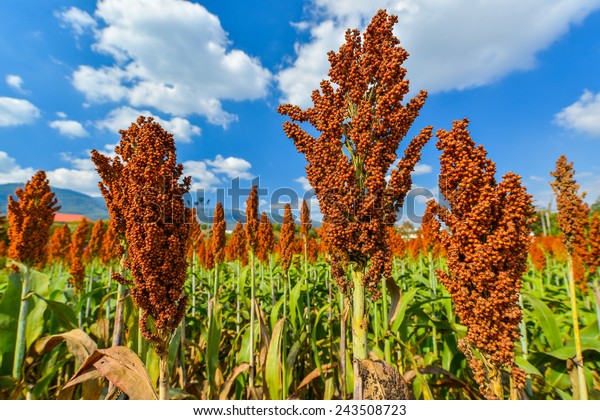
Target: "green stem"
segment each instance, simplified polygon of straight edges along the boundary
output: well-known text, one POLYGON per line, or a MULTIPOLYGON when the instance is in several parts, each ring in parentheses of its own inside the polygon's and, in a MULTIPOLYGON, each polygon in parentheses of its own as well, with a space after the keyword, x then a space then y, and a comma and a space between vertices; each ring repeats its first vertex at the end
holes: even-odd
POLYGON ((583 366, 584 362, 582 354, 581 342, 579 326, 575 284, 574 279, 574 273, 573 268, 572 255, 569 254, 567 262, 568 270, 570 296, 571 310, 572 308, 573 328, 574 338, 576 350, 576 358, 575 362, 577 370, 578 383, 579 387, 579 399, 584 400, 588 400, 588 395, 583 366))
POLYGON ((362 268, 352 272, 354 286, 353 291, 353 308, 352 325, 353 347, 353 356, 354 360, 353 364, 354 376, 354 400, 362 399, 362 383, 360 375, 360 361, 367 359, 367 315, 365 311, 365 288, 363 282, 363 278, 364 274, 362 268))
POLYGON ((169 355, 168 350, 165 353, 159 356, 159 400, 169 400, 169 374, 168 370, 169 360, 169 355))
POLYGON ((13 364, 13 370, 12 375, 15 380, 20 380, 22 375, 22 368, 24 360, 26 347, 26 321, 29 310, 29 300, 27 296, 29 292, 30 284, 30 273, 29 269, 26 265, 21 276, 22 286, 22 290, 20 308, 18 322, 15 350, 15 356, 13 364))
POLYGON ((255 330, 255 317, 256 317, 254 304, 255 302, 255 292, 254 253, 250 250, 251 270, 251 280, 250 278, 251 286, 250 319, 250 336, 249 349, 250 347, 249 356, 250 357, 249 364, 249 386, 250 390, 253 390, 255 385, 255 369, 254 356, 255 336, 254 338, 255 330))

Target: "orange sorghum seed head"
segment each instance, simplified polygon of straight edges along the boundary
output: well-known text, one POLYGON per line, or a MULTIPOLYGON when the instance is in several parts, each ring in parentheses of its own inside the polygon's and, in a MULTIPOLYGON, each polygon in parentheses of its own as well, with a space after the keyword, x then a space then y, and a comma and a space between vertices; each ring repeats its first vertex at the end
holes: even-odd
POLYGON ((86 263, 89 263, 96 258, 100 257, 105 230, 105 226, 102 219, 98 219, 93 226, 90 239, 88 244, 84 252, 83 258, 86 263))
POLYGON ((286 202, 284 210, 284 215, 279 242, 279 251, 281 262, 284 272, 287 272, 291 263, 294 250, 295 226, 290 204, 286 202))
POLYGON ((574 179, 574 174, 573 163, 568 163, 566 158, 563 154, 558 160, 556 164, 556 170, 550 174, 556 179, 551 184, 555 194, 558 213, 557 219, 563 242, 569 254, 573 254, 576 248, 583 248, 585 241, 585 231, 589 209, 588 205, 583 200, 586 194, 578 195, 579 186, 574 179))
POLYGON ((49 262, 60 262, 58 261, 68 262, 69 258, 69 254, 71 242, 71 233, 70 229, 66 223, 60 227, 56 228, 50 237, 48 250, 49 254, 49 262))
POLYGON ((229 241, 227 245, 227 256, 230 261, 240 261, 242 265, 246 265, 248 261, 248 255, 246 241, 246 234, 243 227, 242 223, 238 221, 229 241))
POLYGON ((433 213, 444 223, 448 230, 439 232, 438 237, 446 251, 448 272, 438 270, 437 275, 450 294, 461 323, 467 327, 467 334, 461 348, 468 358, 476 379, 485 395, 491 395, 481 360, 469 355, 468 346, 476 347, 487 361, 498 369, 503 366, 515 371, 514 343, 520 336, 518 327, 522 317, 518 302, 521 285, 521 278, 526 269, 527 256, 530 245, 530 227, 534 213, 531 196, 527 194, 517 175, 509 172, 498 185, 495 179, 495 164, 487 158, 485 149, 473 142, 468 131, 468 120, 455 121, 451 131, 439 130, 437 148, 443 151, 441 157, 440 190, 450 207, 444 208, 431 200, 428 205, 433 213))
POLYGON ((259 226, 258 231, 258 235, 257 256, 261 262, 267 262, 271 253, 274 251, 275 245, 275 239, 272 225, 266 213, 262 212, 259 226))
POLYGON ((535 269, 540 272, 543 272, 546 267, 547 262, 546 257, 542 249, 541 244, 541 238, 537 237, 532 243, 530 247, 529 253, 532 264, 535 269))
POLYGON ((214 263, 219 264, 223 262, 225 257, 226 234, 226 224, 224 211, 222 203, 218 202, 215 209, 214 214, 210 240, 210 246, 207 251, 210 255, 210 264, 207 266, 211 267, 214 263))
POLYGON ((127 245, 127 258, 124 266, 131 271, 133 282, 116 275, 119 281, 129 284, 135 302, 142 311, 140 323, 144 337, 154 344, 157 352, 161 354, 167 351, 167 339, 178 326, 185 313, 187 301, 184 291, 187 266, 186 253, 190 232, 191 210, 185 207, 184 196, 190 189, 191 178, 187 177, 181 181, 183 166, 177 163, 176 150, 173 137, 151 118, 140 117, 126 130, 120 130, 121 140, 115 149, 117 157, 111 158, 103 155, 96 151, 92 151, 92 158, 101 177, 100 189, 106 200, 110 215, 110 223, 115 232, 125 238, 127 245), (147 322, 151 316, 154 327, 150 328, 147 322))
POLYGON ((321 82, 320 89, 312 92, 313 107, 305 110, 290 104, 280 106, 278 112, 292 119, 282 125, 286 135, 293 140, 298 151, 304 154, 308 162, 306 167, 307 177, 314 190, 324 217, 323 230, 327 237, 333 274, 341 288, 346 291, 352 287, 346 275, 349 263, 366 272, 363 281, 376 299, 381 280, 391 275, 390 250, 385 228, 394 224, 398 212, 411 185, 410 174, 420 157, 422 147, 430 139, 432 130, 429 126, 413 139, 387 181, 388 170, 396 159, 398 146, 409 130, 424 104, 427 94, 424 90, 407 102, 404 98, 409 89, 409 82, 405 79, 406 71, 402 66, 408 55, 392 32, 398 18, 381 9, 373 18, 362 37, 357 30, 347 30, 344 44, 337 53, 329 52, 329 79, 321 82), (313 137, 297 123, 308 122, 320 133, 318 138, 313 137))
POLYGON ((101 259, 104 264, 109 264, 117 262, 121 258, 123 254, 123 250, 119 236, 115 231, 112 224, 109 223, 108 225, 103 239, 101 253, 101 259))
POLYGON ((309 233, 312 226, 310 216, 310 210, 306 200, 303 200, 301 209, 300 218, 300 231, 303 236, 307 237, 309 233))
POLYGON ((47 244, 50 234, 50 229, 53 222, 55 213, 60 209, 54 194, 51 190, 45 172, 40 170, 26 183, 24 188, 17 188, 15 192, 16 201, 11 194, 8 199, 8 214, 9 228, 8 232, 9 244, 8 256, 13 259, 32 267, 47 261, 47 244))
POLYGON ((248 250, 254 253, 257 245, 257 237, 259 224, 258 213, 258 186, 253 184, 250 194, 247 199, 246 204, 246 219, 245 230, 248 250))
POLYGON ((70 271, 71 276, 68 281, 74 287, 76 294, 82 294, 85 290, 85 286, 84 282, 85 278, 85 267, 82 262, 81 257, 74 256, 71 262, 71 266, 70 271))

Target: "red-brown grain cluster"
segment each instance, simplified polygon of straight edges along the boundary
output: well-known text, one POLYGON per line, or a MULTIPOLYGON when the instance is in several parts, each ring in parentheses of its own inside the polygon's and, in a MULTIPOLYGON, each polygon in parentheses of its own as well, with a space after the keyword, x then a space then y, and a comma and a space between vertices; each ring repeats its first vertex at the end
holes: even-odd
POLYGON ((542 240, 540 237, 536 237, 532 243, 530 247, 529 255, 533 266, 537 271, 542 272, 545 270, 547 263, 546 256, 542 248, 542 240))
POLYGON ((248 251, 255 253, 258 239, 259 220, 258 217, 258 185, 253 185, 246 202, 246 223, 245 225, 246 241, 248 247, 248 251))
POLYGON ((226 236, 226 226, 225 215, 222 203, 218 202, 215 208, 211 233, 210 242, 207 252, 210 257, 208 267, 211 268, 215 264, 219 264, 223 262, 225 258, 226 236))
POLYGON ((91 263, 95 259, 100 258, 105 232, 105 227, 104 223, 102 219, 98 219, 93 226, 89 242, 84 252, 83 256, 83 260, 87 263, 91 263))
POLYGON ((573 163, 568 163, 566 158, 563 154, 557 161, 556 166, 556 170, 550 174, 556 179, 551 184, 555 194, 558 213, 557 218, 558 224, 561 231, 561 238, 567 252, 572 258, 575 281, 579 284, 582 289, 586 289, 586 270, 583 264, 588 259, 587 254, 587 231, 589 227, 588 222, 589 207, 584 201, 585 193, 578 195, 579 186, 574 178, 575 172, 573 168, 573 163))
POLYGON ((175 143, 173 137, 151 118, 140 117, 126 130, 120 131, 121 140, 115 149, 117 157, 111 158, 103 155, 96 151, 92 151, 92 158, 101 177, 100 189, 106 200, 110 215, 111 223, 118 234, 124 235, 127 245, 127 258, 124 265, 131 271, 133 282, 119 275, 115 276, 118 280, 131 286, 133 299, 143 312, 140 322, 144 337, 153 343, 158 353, 163 354, 167 349, 168 339, 185 314, 187 300, 184 291, 187 266, 186 253, 190 229, 191 210, 185 207, 183 196, 189 191, 191 178, 184 178, 180 184, 184 166, 177 163, 175 143), (149 316, 153 321, 153 329, 148 326, 149 316))
POLYGON ((8 214, 9 228, 8 232, 9 244, 8 256, 13 259, 32 267, 45 263, 47 258, 47 244, 50 234, 50 230, 55 214, 60 208, 47 180, 45 172, 40 170, 25 184, 24 188, 17 188, 15 192, 16 199, 9 195, 8 200, 8 214))
POLYGON ((461 323, 467 327, 467 335, 459 348, 467 355, 483 394, 492 399, 494 395, 489 385, 491 370, 482 371, 482 366, 491 366, 499 371, 501 367, 508 368, 518 387, 524 387, 524 375, 514 362, 514 341, 520 337, 518 325, 523 317, 518 303, 522 275, 526 269, 527 255, 531 241, 529 225, 533 220, 534 211, 531 198, 521 184, 520 177, 512 173, 505 174, 500 184, 495 181, 496 168, 494 162, 487 158, 485 149, 481 145, 476 147, 468 131, 468 120, 455 121, 451 131, 439 130, 437 148, 443 151, 441 157, 440 190, 450 207, 443 207, 431 201, 427 204, 449 230, 440 231, 439 238, 446 251, 448 272, 438 270, 437 275, 450 294, 461 323), (470 354, 471 347, 477 348, 483 356, 484 363, 470 354))
POLYGON ((586 260, 590 274, 594 274, 600 265, 600 213, 597 213, 591 217, 590 226, 588 240, 588 248, 586 256, 586 260))
POLYGON ((247 239, 245 231, 242 223, 238 221, 227 244, 226 251, 229 261, 240 261, 245 266, 248 262, 247 239))
POLYGON ((48 262, 69 262, 69 256, 71 241, 71 232, 68 225, 66 224, 56 228, 50 237, 48 249, 48 262))
POLYGON ((305 110, 290 104, 280 106, 278 111, 292 120, 283 124, 286 135, 293 140, 298 151, 304 154, 308 162, 306 169, 307 177, 318 198, 330 247, 330 260, 335 277, 342 289, 347 290, 352 286, 346 276, 347 265, 354 264, 360 270, 367 269, 367 262, 371 263, 363 279, 364 283, 376 297, 382 277, 389 277, 391 269, 389 245, 387 241, 386 227, 393 224, 406 194, 411 186, 410 174, 420 157, 420 151, 431 136, 431 128, 426 128, 411 142, 387 181, 388 171, 396 159, 398 146, 407 133, 425 102, 427 94, 423 91, 409 101, 403 100, 409 89, 409 82, 405 79, 406 71, 402 66, 408 55, 392 32, 397 17, 380 10, 373 18, 362 38, 358 30, 349 30, 338 53, 329 52, 329 79, 321 82, 321 91, 315 90, 312 94, 313 107, 305 110), (297 123, 308 122, 320 133, 318 138, 313 137, 297 123))
POLYGON ((112 224, 109 223, 104 236, 102 244, 101 255, 101 259, 104 264, 113 264, 120 260, 123 254, 123 249, 121 245, 119 235, 115 231, 112 224))
POLYGON ((273 253, 275 246, 275 239, 272 225, 266 213, 267 212, 262 212, 261 215, 260 222, 258 230, 258 241, 257 252, 256 254, 260 261, 264 263, 268 262, 269 256, 273 253))
POLYGON ((295 225, 290 204, 286 202, 284 210, 284 214, 279 242, 279 251, 282 267, 284 272, 286 274, 291 264, 294 251, 295 225))
POLYGON ((312 225, 310 214, 310 210, 306 200, 303 200, 301 209, 300 218, 300 231, 304 238, 307 238, 311 229, 312 225))

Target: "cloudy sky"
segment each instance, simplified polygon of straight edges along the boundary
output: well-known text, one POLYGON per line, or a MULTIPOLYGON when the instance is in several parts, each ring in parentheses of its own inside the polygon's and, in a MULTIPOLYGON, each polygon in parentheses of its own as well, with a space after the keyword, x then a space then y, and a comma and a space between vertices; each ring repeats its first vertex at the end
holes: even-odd
MULTIPOLYGON (((499 174, 512 171, 521 175, 539 206, 547 206, 551 198, 548 175, 561 153, 574 161, 578 180, 593 202, 600 194, 600 0, 376 0, 208 1, 160 0, 40 1, 0 2, 0 183, 25 181, 38 169, 46 169, 52 185, 98 196, 97 177, 88 156, 91 148, 111 152, 119 139, 118 130, 126 128, 140 115, 153 115, 176 138, 179 158, 197 187, 213 194, 239 176, 245 186, 258 176, 263 189, 292 188, 300 194, 309 187, 303 177, 305 161, 280 129, 284 119, 275 112, 278 104, 290 102, 303 106, 310 106, 310 93, 328 73, 327 52, 339 48, 346 28, 364 28, 378 8, 385 8, 399 17, 396 34, 410 54, 406 64, 413 93, 425 88, 431 94, 413 130, 428 125, 449 130, 454 119, 470 118, 473 138, 485 146, 490 157, 497 162, 499 174)), ((434 140, 428 145, 413 178, 415 185, 435 192, 439 162, 434 140)))

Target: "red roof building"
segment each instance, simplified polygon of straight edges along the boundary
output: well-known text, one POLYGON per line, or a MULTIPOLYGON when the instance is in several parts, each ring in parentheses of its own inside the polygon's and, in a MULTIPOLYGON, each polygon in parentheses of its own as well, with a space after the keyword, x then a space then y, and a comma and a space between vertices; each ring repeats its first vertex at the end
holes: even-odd
POLYGON ((66 223, 79 222, 83 220, 89 220, 83 215, 78 214, 56 213, 55 215, 54 222, 57 223, 66 223))

